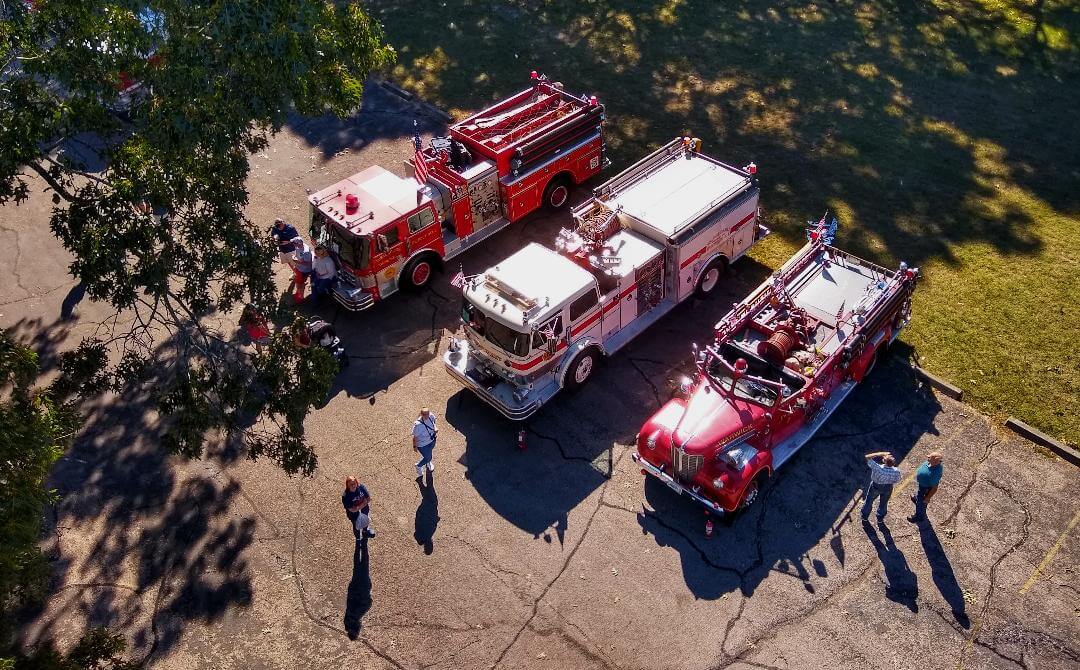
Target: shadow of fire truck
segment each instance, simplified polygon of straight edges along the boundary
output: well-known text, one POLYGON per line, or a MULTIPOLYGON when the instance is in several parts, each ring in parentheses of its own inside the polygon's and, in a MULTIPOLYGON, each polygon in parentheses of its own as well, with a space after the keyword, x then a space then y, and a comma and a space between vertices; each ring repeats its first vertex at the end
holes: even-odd
POLYGON ((489 506, 504 519, 538 539, 561 542, 575 513, 581 514, 580 504, 608 480, 616 467, 626 468, 637 431, 649 416, 671 397, 665 382, 693 370, 691 343, 711 333, 712 326, 740 299, 772 271, 749 257, 738 262, 714 296, 686 301, 599 367, 593 379, 579 391, 561 393, 524 424, 507 420, 469 391, 463 390, 449 398, 444 414, 446 421, 467 439, 461 462, 472 485, 489 506), (518 432, 525 425, 526 449, 518 449, 518 432))
MULTIPOLYGON (((801 579, 807 592, 815 592, 814 578, 827 578, 832 562, 834 571, 843 567, 846 556, 844 542, 865 542, 859 519, 859 508, 869 475, 863 455, 873 451, 889 451, 899 460, 906 476, 918 466, 920 454, 904 461, 924 433, 938 434, 933 421, 942 409, 929 388, 921 384, 903 358, 905 346, 897 342, 892 353, 843 404, 812 440, 768 482, 763 496, 755 506, 730 520, 730 525, 717 523, 713 539, 705 539, 703 508, 649 477, 644 487, 648 507, 637 516, 643 533, 652 535, 658 546, 672 547, 679 553, 687 587, 698 598, 713 600, 737 589, 748 597, 771 571, 801 579), (825 539, 833 557, 814 549, 825 539)), ((911 511, 911 485, 893 495, 888 518, 896 525, 911 511)))

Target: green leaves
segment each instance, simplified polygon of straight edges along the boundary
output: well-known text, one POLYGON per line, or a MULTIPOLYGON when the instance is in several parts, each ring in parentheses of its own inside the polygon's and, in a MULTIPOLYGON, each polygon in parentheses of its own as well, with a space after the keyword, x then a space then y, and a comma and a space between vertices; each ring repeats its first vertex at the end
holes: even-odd
POLYGON ((266 316, 288 322, 289 314, 279 314, 271 266, 275 254, 263 231, 245 216, 250 153, 261 150, 292 114, 349 113, 359 106, 366 77, 393 61, 394 53, 360 3, 325 0, 209 0, 40 0, 30 12, 19 3, 3 3, 0 29, 0 157, 0 204, 27 199, 31 177, 43 180, 58 198, 50 228, 75 258, 68 270, 84 284, 88 296, 134 316, 129 331, 111 334, 110 347, 90 342, 66 360, 72 381, 51 390, 60 397, 77 396, 107 389, 137 388, 150 395, 170 429, 166 447, 189 457, 200 456, 208 439, 241 439, 252 457, 270 457, 290 472, 311 472, 316 459, 303 440, 303 417, 325 399, 336 365, 324 351, 297 349, 288 337, 277 337, 265 353, 251 354, 223 326, 229 312, 248 302, 266 316), (75 137, 95 148, 87 166, 66 149, 75 137), (109 354, 117 354, 121 365, 102 371, 109 354))

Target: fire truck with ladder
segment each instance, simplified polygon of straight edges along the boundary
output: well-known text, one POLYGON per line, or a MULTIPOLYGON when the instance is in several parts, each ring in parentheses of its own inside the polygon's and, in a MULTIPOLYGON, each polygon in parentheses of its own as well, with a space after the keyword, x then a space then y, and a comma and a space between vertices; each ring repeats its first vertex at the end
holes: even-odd
POLYGON ((813 435, 866 375, 910 320, 912 295, 920 272, 901 263, 898 270, 889 270, 832 247, 837 219, 827 216, 807 229, 808 243, 771 277, 716 324, 713 342, 695 351, 696 379, 683 378, 675 396, 650 418, 640 430, 633 458, 645 475, 656 477, 678 494, 688 496, 719 516, 752 506, 768 477, 811 439, 813 435))
POLYGON ((570 187, 597 174, 605 165, 603 131, 604 109, 594 97, 573 96, 556 83, 533 71, 533 86, 449 127, 449 136, 432 138, 425 149, 416 135, 416 154, 407 164, 413 169, 415 180, 398 176, 375 165, 309 196, 311 233, 316 242, 328 245, 340 268, 334 295, 338 302, 352 311, 364 310, 401 289, 419 290, 430 282, 434 269, 543 205, 554 210, 566 206, 570 187))
POLYGON ((621 348, 682 301, 713 292, 727 267, 769 232, 760 224, 759 191, 753 163, 741 170, 700 153, 700 140, 686 137, 672 141, 595 190, 591 199, 571 212, 577 228, 560 230, 553 250, 533 242, 480 275, 456 278, 463 288, 462 338, 453 338, 444 357, 445 367, 458 381, 509 418, 521 421, 534 413, 564 387, 579 388, 591 377, 598 361, 621 348))

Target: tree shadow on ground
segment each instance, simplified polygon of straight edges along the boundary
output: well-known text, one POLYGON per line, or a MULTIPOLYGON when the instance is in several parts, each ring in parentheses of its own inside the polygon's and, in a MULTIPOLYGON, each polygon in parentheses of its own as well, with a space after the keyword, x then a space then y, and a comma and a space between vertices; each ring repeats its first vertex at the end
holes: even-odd
POLYGON ((736 516, 727 527, 721 526, 712 542, 700 542, 704 510, 696 503, 674 493, 652 477, 645 482, 645 497, 650 507, 637 516, 643 532, 653 536, 658 546, 673 547, 679 554, 687 587, 698 598, 714 600, 737 588, 748 597, 771 571, 799 579, 808 592, 815 593, 814 576, 827 577, 827 568, 822 561, 809 558, 809 552, 825 538, 841 566, 846 558, 845 531, 854 509, 852 502, 867 480, 864 454, 869 451, 888 450, 899 460, 905 457, 924 433, 937 434, 932 422, 941 409, 932 392, 921 384, 904 360, 895 354, 881 363, 826 423, 821 432, 772 477, 755 507, 736 516))
POLYGON ((561 393, 524 424, 505 419, 467 389, 450 398, 445 410, 446 421, 466 438, 466 450, 459 462, 466 468, 466 478, 490 507, 513 525, 546 542, 564 543, 571 513, 588 497, 612 477, 616 459, 632 446, 638 429, 670 396, 664 382, 692 369, 690 344, 692 337, 708 337, 715 322, 729 310, 731 303, 769 276, 769 269, 747 257, 737 262, 715 294, 704 300, 691 299, 679 305, 641 336, 606 360, 583 389, 561 393), (517 449, 518 431, 525 427, 526 449, 517 449))
POLYGON ((345 612, 343 622, 347 634, 350 640, 356 640, 359 636, 362 629, 362 618, 370 609, 372 605, 370 568, 368 542, 366 538, 355 543, 352 577, 347 588, 345 612))
MULTIPOLYGON (((22 613, 21 645, 32 646, 68 629, 74 617, 89 627, 102 626, 126 632, 132 640, 134 655, 148 661, 174 649, 190 621, 217 622, 231 607, 248 607, 254 595, 246 553, 258 529, 254 518, 234 511, 240 487, 211 460, 188 463, 165 453, 160 443, 164 430, 145 395, 134 389, 123 394, 104 396, 82 408, 86 423, 77 441, 53 468, 48 481, 60 497, 47 524, 47 550, 53 574, 51 595, 41 608, 22 613)), ((53 345, 63 339, 63 317, 55 324, 41 329, 33 345, 46 357, 55 359, 53 345)))
POLYGON ((903 258, 916 265, 935 257, 952 261, 953 244, 979 240, 1007 253, 1037 254, 1044 243, 1030 232, 1033 214, 1022 196, 999 189, 1004 179, 1061 212, 1078 209, 1075 164, 1058 147, 1072 145, 1072 111, 1077 103, 1077 45, 1045 39, 1047 34, 1074 34, 1080 23, 1064 2, 1043 2, 1034 9, 1035 30, 1025 38, 1027 5, 926 4, 901 0, 784 5, 695 1, 662 6, 637 0, 531 3, 450 2, 419 7, 377 0, 369 8, 383 23, 400 56, 392 76, 425 99, 447 108, 474 109, 522 88, 527 71, 536 68, 564 81, 568 88, 597 94, 607 104, 609 151, 617 170, 672 136, 691 128, 732 162, 755 160, 763 167, 764 203, 783 214, 774 221, 782 237, 798 239, 803 216, 785 214, 827 202, 866 235, 849 249, 891 266, 903 258), (504 53, 513 44, 513 57, 476 64, 477 52, 504 53), (1067 180, 1045 179, 1050 175, 1073 175, 1067 180))

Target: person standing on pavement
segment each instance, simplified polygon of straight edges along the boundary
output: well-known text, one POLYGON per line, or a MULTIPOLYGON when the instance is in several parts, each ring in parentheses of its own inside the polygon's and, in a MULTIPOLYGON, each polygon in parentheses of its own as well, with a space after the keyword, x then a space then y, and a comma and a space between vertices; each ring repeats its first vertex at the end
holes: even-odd
POLYGON ((289 258, 292 252, 291 240, 300 236, 296 229, 281 218, 277 218, 269 231, 270 236, 274 240, 278 247, 279 255, 279 261, 286 264, 289 264, 289 258))
POLYGON ((327 247, 323 245, 318 245, 315 250, 315 256, 313 262, 312 294, 317 299, 324 295, 330 294, 337 279, 337 266, 327 247))
POLYGON ((875 497, 879 499, 877 517, 879 521, 883 521, 887 513, 887 506, 893 490, 894 485, 900 481, 902 477, 900 470, 895 466, 895 459, 890 453, 885 451, 866 454, 865 458, 871 474, 869 483, 866 490, 864 502, 861 511, 861 515, 864 520, 869 518, 875 497))
POLYGON ((368 490, 361 484, 355 476, 349 475, 345 480, 345 489, 342 495, 342 503, 345 509, 347 517, 352 525, 355 538, 358 542, 366 538, 374 538, 376 534, 370 524, 370 496, 368 490))
POLYGON ((943 472, 943 458, 941 452, 931 452, 917 470, 916 475, 918 490, 912 498, 915 507, 914 514, 907 519, 911 522, 926 521, 926 509, 928 501, 937 491, 943 472))
POLYGON ((305 288, 308 277, 312 275, 314 258, 311 249, 301 237, 295 237, 291 241, 293 251, 290 257, 290 264, 294 272, 294 301, 298 303, 303 301, 305 288))
POLYGON ((433 457, 433 451, 436 445, 437 431, 435 415, 430 412, 429 408, 423 407, 412 429, 413 448, 420 454, 421 458, 416 464, 417 478, 422 480, 426 467, 432 474, 434 470, 433 457))

